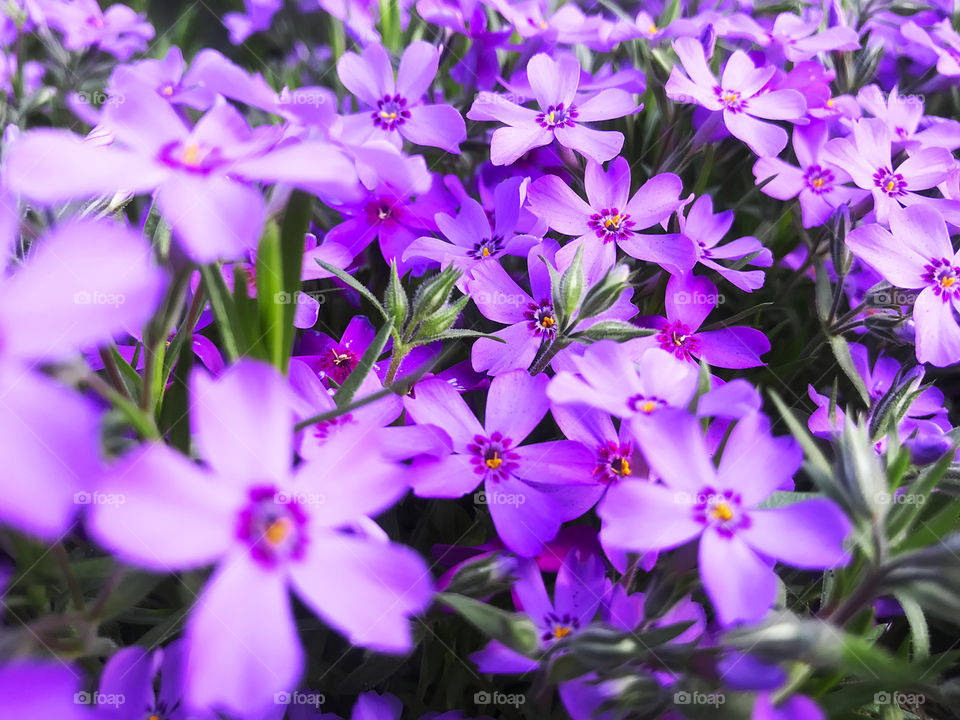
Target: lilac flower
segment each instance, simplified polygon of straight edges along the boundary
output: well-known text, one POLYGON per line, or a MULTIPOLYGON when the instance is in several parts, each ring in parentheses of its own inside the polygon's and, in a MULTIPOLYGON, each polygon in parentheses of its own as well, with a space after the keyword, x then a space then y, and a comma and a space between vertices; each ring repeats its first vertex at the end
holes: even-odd
POLYGON ((916 354, 919 361, 942 367, 960 361, 960 327, 957 323, 955 308, 960 308, 960 253, 955 253, 943 218, 933 209, 919 205, 890 214, 890 232, 878 224, 864 225, 853 230, 846 238, 846 243, 857 256, 876 270, 895 287, 920 291, 914 302, 913 317, 916 326, 916 354))
POLYGON ((497 533, 507 547, 526 558, 536 555, 557 533, 562 522, 577 517, 590 508, 599 495, 594 487, 576 487, 588 481, 594 466, 591 452, 579 443, 563 440, 527 445, 520 445, 547 414, 548 400, 544 391, 548 380, 544 375, 531 376, 523 369, 500 374, 492 380, 487 397, 486 422, 481 425, 460 395, 446 382, 433 378, 417 384, 415 397, 408 397, 405 402, 408 413, 417 423, 434 425, 444 429, 453 443, 453 454, 438 462, 431 461, 415 464, 412 485, 415 493, 423 497, 459 497, 474 490, 483 482, 484 488, 478 495, 479 502, 487 504, 497 533))
POLYGON ((703 47, 696 39, 684 37, 674 41, 673 46, 686 74, 675 65, 666 86, 667 96, 675 101, 695 103, 713 112, 722 112, 723 123, 732 135, 743 141, 759 156, 777 155, 787 144, 787 133, 782 128, 757 119, 800 121, 806 114, 806 104, 802 95, 794 90, 761 91, 774 74, 774 67, 757 68, 746 52, 735 51, 727 62, 720 81, 715 78, 706 61, 703 47))
POLYGON ((249 37, 255 33, 270 29, 274 15, 283 7, 283 0, 245 0, 245 11, 241 13, 227 13, 222 19, 230 34, 230 42, 236 45, 243 44, 249 37))
POLYGON ((788 200, 798 196, 801 207, 803 226, 808 228, 822 225, 827 222, 837 208, 845 204, 853 205, 866 197, 866 191, 845 185, 852 180, 845 170, 835 165, 827 166, 825 161, 821 160, 821 154, 828 137, 827 123, 818 121, 802 127, 795 127, 793 134, 793 146, 800 168, 773 157, 759 158, 752 169, 758 184, 773 177, 761 189, 766 195, 782 200, 788 200))
POLYGON ((258 190, 233 178, 240 177, 301 185, 351 185, 357 181, 353 163, 334 147, 322 141, 302 141, 269 151, 279 137, 271 130, 253 132, 235 109, 225 103, 216 105, 192 129, 185 126, 170 104, 150 87, 127 88, 124 104, 110 104, 104 115, 104 125, 116 138, 116 146, 98 147, 64 130, 40 129, 28 132, 10 148, 6 167, 9 186, 35 201, 48 204, 101 194, 157 191, 156 204, 179 237, 189 255, 198 262, 209 262, 223 257, 234 258, 257 245, 265 218, 264 200, 258 190))
POLYGON ((924 117, 924 102, 921 96, 900 96, 895 86, 885 99, 878 85, 870 85, 859 90, 857 99, 861 106, 875 117, 885 122, 893 137, 912 152, 925 147, 942 147, 952 151, 960 147, 960 123, 955 120, 933 116, 924 117))
POLYGON ((603 522, 601 533, 605 544, 639 552, 672 549, 699 537, 699 571, 706 591, 723 625, 760 620, 773 605, 777 591, 777 578, 767 558, 801 568, 816 569, 840 566, 849 558, 842 545, 850 530, 850 522, 830 500, 817 498, 767 510, 757 508, 777 488, 789 481, 802 462, 803 453, 793 438, 774 438, 769 435, 769 423, 759 412, 740 420, 731 432, 718 467, 711 460, 697 419, 682 410, 668 410, 638 438, 645 458, 666 486, 643 483, 625 484, 616 504, 606 503, 598 510, 603 522))
POLYGON ((376 334, 374 327, 366 317, 354 316, 348 324, 339 341, 321 332, 306 333, 302 338, 297 353, 293 356, 305 364, 325 382, 331 381, 338 386, 342 384, 358 365, 361 358, 376 334))
POLYGON ((63 34, 65 48, 72 50, 84 50, 91 47, 96 47, 122 60, 129 58, 133 53, 145 50, 148 42, 154 37, 154 29, 143 17, 127 6, 119 3, 111 5, 106 11, 102 11, 97 0, 32 0, 45 23, 63 34))
POLYGON ((927 28, 922 28, 913 20, 909 20, 901 26, 901 32, 904 37, 932 51, 937 58, 936 65, 937 72, 946 76, 953 76, 960 75, 960 36, 953 27, 949 18, 944 18, 927 28))
MULTIPOLYGON (((603 564, 597 556, 581 554, 578 549, 571 549, 567 554, 557 574, 553 600, 549 597, 539 568, 533 559, 519 562, 513 574, 517 577, 512 589, 516 608, 530 617, 541 634, 540 643, 542 649, 547 650, 558 641, 574 635, 594 619, 601 607, 602 601, 609 591, 610 583, 604 576, 603 564)), ((533 672, 539 668, 538 662, 522 656, 494 639, 482 650, 471 655, 470 659, 481 673, 507 674, 533 672)))
POLYGON ((823 18, 816 12, 808 21, 793 13, 781 13, 777 17, 769 34, 770 40, 783 48, 784 55, 788 61, 795 63, 807 60, 822 52, 858 50, 861 45, 858 34, 853 28, 837 25, 818 32, 823 18))
MULTIPOLYGON (((302 431, 299 449, 300 456, 307 460, 326 457, 325 445, 333 443, 346 447, 374 447, 388 459, 398 461, 406 460, 419 456, 444 457, 452 451, 450 440, 443 430, 431 425, 392 425, 403 412, 403 401, 397 394, 388 396, 331 420, 318 423, 302 431)), ((303 362, 292 358, 289 371, 291 384, 302 404, 297 413, 299 417, 308 417, 337 409, 329 389, 322 383, 321 377, 303 362)), ((372 395, 383 389, 375 374, 369 374, 358 389, 360 396, 372 395)))
POLYGON ((80 675, 77 670, 61 661, 44 661, 20 659, 0 665, 0 713, 3 717, 16 718, 56 718, 64 720, 91 720, 94 716, 84 704, 77 702, 77 698, 84 699, 88 695, 80 692, 80 675))
POLYGON ((111 222, 78 221, 69 222, 36 242, 34 252, 13 275, 0 277, 0 393, 1 452, 8 460, 0 478, 0 519, 37 537, 54 540, 67 529, 78 508, 75 493, 90 490, 89 484, 101 473, 99 411, 86 399, 34 370, 36 364, 63 362, 96 345, 107 345, 114 337, 138 330, 152 315, 160 301, 165 283, 164 273, 151 262, 150 249, 134 231, 111 222))
POLYGON ((434 218, 439 230, 450 242, 431 237, 421 237, 411 243, 403 254, 404 261, 416 257, 430 258, 445 267, 451 263, 468 274, 477 264, 488 260, 497 260, 503 255, 516 255, 525 257, 532 247, 538 242, 538 238, 525 234, 518 234, 516 230, 525 193, 525 181, 520 178, 512 178, 498 184, 495 193, 494 225, 491 229, 490 218, 480 203, 468 196, 462 200, 459 212, 455 218, 439 212, 434 218))
POLYGON ((693 204, 686 216, 678 211, 678 217, 680 232, 678 237, 692 244, 696 249, 698 262, 704 266, 714 270, 731 283, 742 290, 750 292, 763 286, 765 274, 760 270, 734 270, 718 263, 718 259, 738 260, 753 255, 747 264, 755 266, 770 267, 773 261, 771 251, 763 246, 757 238, 748 236, 738 238, 724 245, 719 244, 732 227, 734 220, 733 211, 729 210, 714 214, 712 198, 708 195, 701 195, 693 204))
POLYGON ((874 209, 878 220, 886 225, 893 210, 905 205, 924 204, 935 206, 944 213, 948 212, 952 222, 960 223, 960 205, 953 201, 927 197, 916 192, 931 188, 946 180, 956 166, 956 161, 947 149, 939 147, 928 147, 918 150, 896 167, 891 162, 892 137, 887 124, 881 119, 864 119, 854 122, 852 136, 830 140, 824 147, 820 156, 827 162, 849 173, 856 185, 871 192, 874 199, 874 209))
POLYGON ((491 162, 495 165, 510 165, 531 149, 548 145, 556 139, 558 143, 600 163, 610 160, 618 154, 623 144, 623 134, 616 131, 599 131, 586 127, 583 123, 624 117, 637 109, 632 97, 622 90, 610 88, 583 99, 577 96, 581 69, 574 56, 564 55, 557 61, 540 52, 527 63, 527 77, 539 106, 539 111, 517 105, 506 98, 489 92, 480 92, 466 116, 474 121, 500 121, 507 125, 494 131, 491 143, 491 162))
POLYGON ((403 137, 415 144, 438 147, 452 153, 460 153, 459 144, 466 139, 465 123, 456 108, 442 104, 422 104, 421 100, 438 72, 439 54, 437 48, 423 41, 414 41, 405 50, 395 79, 389 56, 384 48, 376 43, 367 45, 361 56, 348 51, 337 63, 338 74, 345 87, 369 109, 349 119, 359 127, 368 128, 367 135, 374 138, 385 137, 400 147, 403 137))
POLYGON ((531 210, 546 221, 553 230, 568 235, 578 236, 574 243, 599 243, 598 262, 608 267, 614 264, 617 246, 633 257, 658 264, 672 273, 684 273, 692 268, 696 260, 696 251, 692 244, 674 236, 640 234, 645 230, 667 221, 683 202, 679 197, 682 187, 681 178, 671 173, 659 174, 645 182, 629 200, 630 166, 624 157, 616 157, 605 172, 601 164, 591 161, 587 163, 585 182, 588 203, 584 201, 557 175, 546 175, 533 182, 527 195, 531 210))
POLYGON ((720 298, 715 285, 705 277, 689 275, 683 278, 672 277, 668 283, 666 297, 666 317, 645 318, 642 323, 659 331, 654 335, 629 341, 635 348, 659 347, 686 361, 694 363, 701 358, 714 367, 746 368, 764 365, 759 357, 770 350, 770 342, 758 329, 740 326, 700 331, 701 326, 709 313, 716 307, 720 298))
POLYGON ((500 72, 500 64, 496 49, 505 44, 512 33, 510 27, 492 30, 488 29, 485 6, 476 0, 419 0, 416 5, 417 13, 427 22, 448 28, 470 39, 469 47, 450 71, 450 77, 466 88, 476 87, 486 89, 494 85, 500 72))
POLYGON ((191 376, 192 426, 208 467, 203 469, 163 444, 147 444, 122 459, 105 482, 108 491, 124 495, 123 505, 95 505, 87 524, 94 536, 117 556, 138 565, 166 572, 218 565, 187 621, 186 699, 188 707, 224 709, 245 715, 272 704, 274 693, 289 690, 299 678, 304 663, 287 591, 292 588, 306 605, 355 644, 395 654, 408 651, 412 645, 408 617, 425 609, 431 594, 430 573, 421 559, 411 549, 390 543, 369 517, 391 506, 407 489, 405 474, 369 447, 359 454, 353 447, 326 446, 324 455, 292 468, 294 404, 284 380, 275 370, 253 361, 241 361, 213 382, 199 370, 191 376), (192 529, 187 535, 171 531, 185 523, 192 529))
POLYGON ((212 106, 216 98, 215 93, 205 86, 201 78, 203 50, 197 57, 189 70, 186 67, 182 52, 177 46, 171 46, 163 59, 146 59, 127 65, 119 65, 112 71, 107 88, 107 94, 118 100, 124 97, 126 87, 132 84, 146 85, 152 87, 159 94, 173 104, 184 104, 199 110, 205 110, 212 106))
MULTIPOLYGON (((490 262, 477 265, 466 283, 467 290, 480 312, 489 319, 508 326, 493 333, 505 342, 482 337, 475 342, 472 349, 472 361, 474 369, 496 375, 507 370, 529 367, 541 345, 554 339, 559 329, 553 304, 550 277, 544 260, 555 265, 559 273, 563 273, 573 261, 574 255, 565 248, 558 252, 553 241, 546 241, 531 250, 527 258, 530 293, 522 289, 498 262, 490 262)), ((614 306, 596 317, 585 320, 577 326, 582 330, 601 320, 612 319, 626 320, 636 314, 636 308, 629 302, 630 291, 626 289, 614 306)), ((601 248, 585 244, 582 260, 588 288, 600 281, 608 270, 596 257, 601 248)), ((554 360, 560 360, 571 353, 572 347, 561 351, 554 360)))

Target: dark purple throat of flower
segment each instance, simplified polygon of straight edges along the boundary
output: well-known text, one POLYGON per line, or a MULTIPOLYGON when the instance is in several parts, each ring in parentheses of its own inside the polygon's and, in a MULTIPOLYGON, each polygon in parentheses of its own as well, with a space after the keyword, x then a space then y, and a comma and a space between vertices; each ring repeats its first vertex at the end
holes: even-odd
POLYGON ((468 251, 468 255, 475 259, 484 259, 490 257, 496 257, 503 251, 503 238, 496 236, 478 241, 472 250, 468 251))
POLYGON ((630 215, 622 212, 616 208, 607 208, 592 215, 588 220, 588 225, 595 233, 598 239, 606 242, 623 240, 632 234, 632 227, 636 224, 630 219, 630 215))
POLYGON ((721 104, 723 108, 732 112, 737 113, 745 111, 748 106, 746 99, 742 98, 741 93, 733 90, 725 90, 719 85, 714 88, 714 94, 721 104))
POLYGON ((550 613, 544 617, 542 626, 545 630, 541 637, 543 643, 551 643, 562 639, 579 629, 580 623, 578 618, 568 614, 559 615, 555 613, 550 613))
POLYGON ((541 127, 551 129, 562 127, 572 127, 576 124, 576 120, 578 113, 573 105, 566 109, 562 102, 557 105, 551 105, 544 111, 537 115, 536 121, 541 127))
POLYGON ((177 141, 167 145, 160 152, 160 161, 170 167, 196 174, 207 174, 223 163, 219 148, 190 140, 185 141, 177 141))
POLYGON ((552 303, 548 300, 542 300, 539 305, 534 303, 530 303, 524 317, 528 320, 528 325, 531 331, 535 336, 548 339, 554 338, 557 331, 557 325, 552 303))
POLYGON ((306 535, 304 530, 307 520, 307 516, 296 500, 273 486, 265 485, 251 489, 247 506, 241 512, 238 519, 237 537, 247 545, 254 560, 267 567, 273 567, 285 560, 302 558, 306 543, 306 535))
POLYGON ((358 363, 358 357, 349 348, 338 346, 332 348, 321 356, 319 363, 319 369, 325 376, 338 384, 342 384, 353 371, 358 363))
POLYGON ((471 456, 470 461, 474 468, 474 472, 492 480, 497 481, 505 477, 516 468, 519 456, 513 449, 513 443, 512 439, 505 437, 499 432, 495 432, 488 438, 477 434, 467 449, 471 456))
POLYGON ((875 173, 873 177, 875 186, 888 196, 893 197, 904 196, 907 192, 906 181, 900 173, 894 173, 890 168, 880 168, 875 173))
POLYGON ((691 332, 690 328, 686 324, 679 322, 668 324, 661 329, 656 337, 661 348, 672 353, 679 359, 690 360, 693 354, 699 351, 699 341, 691 332))
POLYGON ((805 186, 812 192, 819 195, 830 192, 833 188, 835 181, 835 176, 831 170, 824 168, 817 164, 813 164, 807 168, 804 178, 805 186))
POLYGON ((705 525, 714 527, 722 536, 731 537, 737 529, 744 529, 750 526, 750 519, 743 509, 741 496, 732 490, 717 491, 707 486, 701 492, 693 508, 694 518, 705 525))
POLYGON ((960 269, 954 266, 948 258, 932 259, 924 268, 925 272, 923 278, 933 290, 934 294, 941 298, 946 304, 960 296, 960 269))
POLYGON ((372 118, 375 126, 379 127, 386 131, 392 131, 407 121, 411 116, 410 112, 407 108, 407 100, 399 95, 385 95, 377 104, 377 108, 372 114, 372 118))
POLYGON ((612 484, 632 475, 633 470, 631 466, 632 448, 630 443, 621 444, 610 442, 599 448, 597 454, 597 465, 593 473, 602 484, 612 484))

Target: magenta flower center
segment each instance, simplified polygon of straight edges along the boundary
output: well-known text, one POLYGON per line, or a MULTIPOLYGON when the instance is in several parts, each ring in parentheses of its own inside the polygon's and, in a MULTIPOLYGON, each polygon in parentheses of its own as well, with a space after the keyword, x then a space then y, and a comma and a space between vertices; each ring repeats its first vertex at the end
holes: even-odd
POLYGON ((386 131, 393 131, 411 117, 410 113, 407 107, 407 100, 399 95, 391 96, 387 95, 377 102, 377 108, 372 114, 372 118, 375 126, 379 127, 386 131))
POLYGON ((531 303, 525 313, 525 317, 528 321, 530 330, 537 336, 551 339, 556 335, 557 325, 552 304, 549 300, 542 300, 540 304, 531 303))
POLYGON ((954 266, 949 259, 941 258, 933 259, 925 266, 923 279, 930 285, 935 295, 939 296, 945 303, 960 296, 960 269, 954 266))
POLYGON ((252 557, 261 564, 271 568, 286 559, 300 559, 303 555, 307 540, 304 530, 307 520, 307 516, 296 500, 272 486, 262 486, 251 489, 248 504, 239 515, 237 533, 239 539, 249 546, 252 557))
POLYGON ((331 349, 322 355, 319 364, 320 371, 324 373, 325 376, 338 384, 342 384, 351 373, 357 365, 358 359, 357 355, 346 347, 337 346, 331 349))
POLYGON ((693 508, 694 518, 705 525, 712 526, 725 536, 732 536, 735 530, 749 527, 750 523, 749 518, 742 508, 742 501, 740 495, 731 490, 716 491, 707 486, 698 496, 693 508))
POLYGON ((615 208, 603 209, 589 218, 588 225, 595 233, 597 237, 605 242, 618 241, 628 237, 632 232, 631 228, 636 224, 630 219, 630 215, 622 212, 615 208))
POLYGON ((489 257, 495 257, 501 253, 503 249, 503 241, 501 237, 495 237, 484 239, 476 243, 473 249, 467 252, 469 256, 476 259, 483 259, 489 257))
POLYGON ((315 438, 319 440, 323 440, 327 438, 338 429, 354 423, 354 417, 349 413, 339 417, 318 423, 314 427, 313 433, 315 438))
POLYGON ((222 163, 222 157, 219 148, 199 143, 193 140, 177 141, 168 145, 161 150, 160 161, 171 167, 187 171, 191 173, 206 174, 222 163))
POLYGON ((544 617, 542 626, 545 630, 542 636, 543 643, 550 643, 562 639, 578 629, 580 624, 578 618, 568 614, 559 615, 555 613, 550 613, 544 617))
POLYGON ((513 449, 513 441, 509 438, 504 437, 500 432, 494 432, 489 438, 479 435, 474 436, 474 442, 466 447, 471 456, 470 461, 474 468, 474 472, 487 478, 496 481, 503 479, 516 467, 519 456, 513 449))
POLYGON ((597 465, 593 472, 602 484, 610 484, 615 483, 624 478, 631 476, 633 471, 631 467, 630 459, 632 455, 632 448, 630 443, 621 444, 609 442, 599 448, 597 454, 597 465))
POLYGON ((807 188, 814 193, 820 195, 831 191, 835 180, 834 174, 830 170, 815 164, 807 168, 804 178, 807 188))
POLYGON ((747 108, 747 101, 741 95, 740 91, 731 90, 727 90, 718 85, 714 89, 715 95, 725 109, 735 113, 744 112, 747 108))
POLYGON ((628 399, 627 403, 632 411, 644 414, 649 415, 658 409, 666 406, 668 404, 663 400, 654 396, 647 396, 640 394, 636 394, 628 399))
POLYGON ((544 111, 537 115, 536 120, 542 127, 551 129, 559 127, 573 127, 578 114, 574 106, 566 108, 562 102, 557 105, 551 105, 544 111))
POLYGON ((875 173, 873 177, 874 183, 883 193, 891 197, 895 197, 905 195, 907 191, 906 186, 906 182, 902 175, 893 172, 888 168, 880 168, 875 173))
POLYGON ((385 224, 394 221, 399 209, 394 206, 392 202, 386 199, 379 198, 369 202, 365 208, 365 212, 369 225, 385 224))
POLYGON ((661 348, 672 353, 679 359, 689 360, 691 356, 699 351, 699 341, 691 332, 687 325, 679 321, 667 325, 659 331, 656 337, 661 348))

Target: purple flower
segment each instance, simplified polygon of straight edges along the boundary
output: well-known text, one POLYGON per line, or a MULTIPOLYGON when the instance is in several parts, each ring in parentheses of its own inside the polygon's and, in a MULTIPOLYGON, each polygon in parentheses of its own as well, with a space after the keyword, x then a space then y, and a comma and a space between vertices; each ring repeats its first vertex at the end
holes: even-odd
MULTIPOLYGON (((477 264, 466 283, 467 290, 480 312, 489 319, 509 326, 493 333, 505 342, 501 342, 488 338, 480 338, 474 342, 471 355, 474 369, 495 375, 508 370, 529 367, 541 345, 554 340, 559 329, 553 304, 550 276, 545 261, 553 263, 561 274, 569 267, 575 256, 576 247, 569 245, 558 251, 553 241, 546 241, 530 250, 527 259, 530 293, 523 290, 497 261, 477 264)), ((601 320, 614 319, 626 320, 636 314, 636 310, 629 300, 631 293, 628 288, 613 307, 598 316, 585 320, 577 326, 582 330, 601 320)), ((587 244, 582 259, 588 288, 599 282, 610 268, 599 262, 600 245, 587 244)), ((568 347, 561 351, 554 360, 571 355, 574 348, 568 347)))
POLYGON ((793 438, 772 438, 766 418, 757 412, 738 422, 727 439, 718 468, 713 464, 696 417, 681 410, 667 410, 637 438, 647 462, 666 485, 631 483, 623 485, 616 503, 604 503, 598 510, 604 524, 601 533, 604 544, 638 552, 672 549, 699 537, 699 571, 706 591, 723 625, 760 620, 774 604, 778 583, 770 559, 808 570, 842 566, 849 558, 842 545, 851 528, 848 518, 829 500, 816 498, 769 510, 757 508, 773 491, 788 483, 802 462, 803 452, 793 438))
POLYGON ((890 232, 878 224, 870 224, 856 228, 846 236, 846 243, 857 256, 876 270, 894 286, 919 291, 914 302, 913 316, 916 327, 916 355, 918 360, 942 367, 960 361, 960 328, 957 323, 955 308, 960 308, 960 253, 955 253, 943 218, 931 208, 919 205, 895 211, 890 216, 890 232))
POLYGON ((557 62, 548 55, 541 53, 531 58, 527 65, 527 77, 539 106, 539 111, 520 106, 503 96, 487 92, 480 92, 466 116, 476 121, 500 121, 507 125, 493 132, 491 144, 491 162, 495 165, 510 165, 531 149, 548 145, 555 139, 560 145, 575 150, 588 158, 601 163, 611 159, 619 153, 624 139, 622 133, 615 131, 599 131, 586 127, 583 123, 618 118, 634 112, 637 108, 631 96, 623 90, 610 88, 583 98, 577 96, 581 69, 575 57, 563 54, 557 62))
POLYGON ((887 224, 892 211, 904 205, 923 204, 935 205, 943 213, 950 212, 951 221, 960 222, 960 205, 953 201, 927 197, 916 192, 931 188, 946 180, 956 166, 956 161, 947 149, 939 147, 926 147, 915 152, 895 168, 891 162, 892 138, 887 124, 881 119, 862 119, 854 123, 852 136, 830 140, 824 147, 820 156, 827 162, 849 173, 856 185, 871 192, 874 199, 874 208, 878 221, 887 224))
MULTIPOLYGON (((553 601, 548 595, 544 581, 536 561, 526 560, 519 562, 513 573, 517 578, 512 590, 516 608, 530 617, 540 633, 540 648, 547 650, 559 640, 572 636, 592 621, 599 612, 603 599, 609 591, 610 583, 604 576, 603 562, 595 555, 582 553, 577 549, 570 549, 557 573, 553 601)), ((511 650, 494 639, 482 650, 471 655, 470 659, 481 673, 508 674, 532 672, 538 669, 538 663, 511 650)))
POLYGON ((227 13, 222 19, 230 34, 230 42, 236 45, 243 44, 252 34, 270 29, 274 15, 283 7, 283 0, 245 0, 245 11, 241 13, 227 13))
POLYGON ((764 286, 764 273, 760 270, 735 270, 720 264, 716 260, 738 260, 753 255, 747 264, 769 268, 773 262, 772 253, 755 237, 740 237, 724 245, 719 244, 730 230, 734 221, 734 212, 729 210, 714 214, 711 195, 702 195, 695 201, 686 216, 678 212, 680 232, 677 237, 691 243, 696 249, 698 262, 704 266, 714 270, 738 288, 750 292, 764 286))
POLYGON ((84 703, 91 695, 80 691, 80 673, 59 659, 55 662, 20 659, 0 665, 0 715, 6 718, 57 718, 61 720, 91 720, 93 715, 84 703))
POLYGON ((780 200, 787 200, 799 196, 804 227, 815 227, 825 224, 836 209, 845 204, 854 205, 866 196, 866 191, 846 186, 851 179, 845 170, 835 165, 828 166, 825 160, 821 160, 822 150, 828 138, 827 123, 817 121, 805 126, 797 126, 793 133, 793 147, 800 167, 793 166, 775 157, 758 158, 752 170, 758 184, 773 177, 761 190, 766 194, 780 200))
POLYGON ((5 430, 0 436, 0 451, 8 461, 0 477, 0 520, 44 539, 56 539, 66 530, 84 498, 80 495, 100 474, 100 412, 82 396, 34 370, 38 363, 64 362, 90 347, 108 344, 114 337, 137 331, 149 320, 161 299, 165 283, 164 273, 152 263, 150 247, 132 230, 108 221, 74 220, 35 242, 33 252, 16 272, 0 280, 0 394, 0 422, 5 430))
POLYGON ((353 163, 335 147, 322 141, 302 141, 284 145, 269 152, 279 138, 275 129, 250 130, 240 113, 225 102, 216 105, 191 128, 186 127, 172 106, 149 86, 130 86, 125 88, 125 103, 108 105, 102 124, 117 139, 114 146, 99 147, 64 130, 40 129, 28 132, 10 148, 6 167, 9 186, 38 202, 49 204, 90 196, 123 192, 154 192, 158 208, 177 234, 188 254, 197 262, 210 262, 223 257, 234 258, 257 246, 265 218, 265 203, 259 190, 234 178, 256 179, 267 182, 288 182, 297 186, 352 186, 357 182, 353 163))
POLYGON ((345 87, 367 107, 366 111, 348 118, 359 127, 367 129, 366 134, 372 138, 386 138, 400 147, 404 138, 415 144, 438 147, 452 153, 460 153, 459 144, 466 139, 465 121, 455 108, 444 104, 423 104, 421 101, 438 71, 439 55, 437 48, 424 41, 414 41, 404 51, 396 78, 387 51, 378 43, 368 44, 361 55, 351 52, 345 53, 337 65, 338 74, 345 87))
POLYGON ((175 104, 184 104, 199 110, 205 110, 212 106, 216 98, 215 92, 206 87, 201 77, 203 66, 202 58, 210 51, 202 51, 194 61, 190 69, 186 69, 182 52, 177 46, 171 46, 163 59, 146 59, 127 65, 117 66, 111 74, 107 88, 107 93, 118 102, 124 97, 125 88, 130 84, 148 85, 169 102, 175 104))
POLYGON ((516 232, 527 184, 522 178, 516 177, 501 182, 496 188, 492 227, 488 214, 480 203, 469 197, 464 197, 456 218, 439 212, 434 219, 441 233, 447 238, 448 242, 432 237, 421 237, 411 243, 403 254, 404 261, 418 257, 434 260, 444 267, 452 263, 467 274, 478 264, 488 260, 496 260, 505 255, 525 256, 538 241, 536 237, 516 232))
POLYGON ((63 34, 65 48, 72 50, 84 50, 91 47, 96 47, 122 60, 129 58, 133 53, 146 50, 147 44, 154 36, 154 29, 143 17, 127 6, 119 3, 111 5, 106 11, 102 11, 97 0, 32 0, 45 23, 63 34))
POLYGON ((821 13, 814 13, 810 20, 805 20, 794 13, 781 13, 777 17, 769 34, 770 40, 782 46, 784 55, 788 61, 795 63, 807 60, 820 53, 835 51, 849 51, 858 50, 861 45, 858 34, 853 28, 837 25, 818 32, 822 21, 821 13))
POLYGON ((598 162, 588 162, 585 174, 585 183, 588 203, 584 201, 557 175, 546 175, 533 182, 527 195, 530 208, 537 216, 544 218, 552 229, 563 234, 578 236, 574 244, 588 242, 599 245, 598 261, 609 268, 615 263, 617 246, 633 257, 658 264, 672 273, 682 274, 690 270, 696 262, 696 251, 692 244, 668 235, 646 235, 641 232, 666 221, 683 204, 679 198, 683 182, 673 173, 659 174, 647 180, 630 199, 630 166, 624 157, 616 157, 606 172, 598 162))
POLYGON ((933 116, 924 117, 924 99, 920 96, 900 96, 895 86, 886 99, 877 85, 870 85, 859 90, 857 99, 861 106, 875 117, 885 122, 893 138, 912 152, 925 147, 942 147, 952 151, 960 147, 960 123, 955 120, 933 116))
POLYGON ((735 51, 728 60, 719 83, 708 66, 703 47, 697 39, 682 37, 674 41, 673 46, 686 74, 675 65, 666 86, 667 97, 679 102, 695 103, 713 112, 721 112, 724 125, 730 133, 747 144, 757 155, 763 157, 779 154, 787 144, 787 133, 783 128, 757 119, 800 121, 806 115, 806 104, 802 95, 794 90, 780 90, 761 92, 776 72, 774 66, 756 67, 748 55, 742 51, 735 51))
POLYGON ((536 555, 546 542, 554 538, 562 523, 586 512, 599 496, 596 486, 577 487, 588 483, 594 466, 592 452, 578 443, 564 440, 526 445, 521 444, 547 414, 549 402, 544 390, 548 380, 544 375, 531 376, 523 369, 497 375, 491 383, 487 397, 485 423, 481 425, 462 397, 447 383, 436 378, 417 383, 415 397, 408 397, 405 402, 408 413, 418 423, 442 427, 452 440, 454 453, 442 460, 415 463, 412 484, 415 493, 423 497, 459 497, 484 484, 484 489, 477 494, 477 501, 487 505, 498 534, 507 547, 526 558, 536 555))
POLYGON ((944 18, 925 29, 921 27, 913 20, 908 20, 901 28, 902 36, 931 50, 937 58, 936 69, 941 75, 952 76, 960 75, 960 35, 953 27, 949 18, 944 18))
POLYGON ((701 358, 714 367, 744 368, 764 365, 759 357, 770 350, 770 342, 760 330, 739 326, 703 331, 699 330, 707 316, 717 305, 722 296, 718 295, 716 286, 707 278, 690 275, 682 278, 672 277, 668 283, 666 294, 666 317, 645 317, 642 324, 659 330, 655 335, 628 341, 635 348, 660 347, 680 359, 694 363, 701 358))
POLYGON ((405 474, 373 449, 331 444, 312 461, 292 467, 294 402, 283 378, 274 369, 253 361, 240 361, 213 382, 200 370, 191 376, 192 426, 208 467, 202 468, 163 444, 147 444, 122 459, 105 482, 108 490, 125 498, 121 505, 95 505, 87 525, 105 547, 130 563, 166 572, 217 564, 187 622, 186 698, 189 707, 226 709, 243 715, 272 704, 273 694, 291 689, 299 677, 304 663, 288 594, 291 588, 306 605, 355 644, 386 652, 403 653, 412 647, 409 616, 424 610, 431 596, 430 574, 422 559, 408 548, 390 543, 369 517, 387 509, 407 490, 405 474))

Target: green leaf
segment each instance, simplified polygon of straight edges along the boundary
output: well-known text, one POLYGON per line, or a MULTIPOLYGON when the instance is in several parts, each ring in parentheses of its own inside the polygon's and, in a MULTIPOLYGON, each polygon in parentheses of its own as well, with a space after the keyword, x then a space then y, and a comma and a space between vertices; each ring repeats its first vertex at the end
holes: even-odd
MULTIPOLYGON (((305 238, 309 228, 313 207, 313 196, 300 190, 294 190, 290 197, 284 215, 280 238, 282 291, 292 298, 296 298, 301 285, 302 268, 305 238)), ((285 372, 292 352, 296 329, 294 325, 297 304, 293 303, 284 307, 284 314, 278 351, 280 363, 279 367, 285 372)))
POLYGON ((239 338, 244 338, 230 294, 222 277, 219 267, 215 265, 207 265, 200 268, 201 275, 208 294, 210 298, 211 306, 223 344, 223 348, 228 361, 233 362, 241 355, 239 338))
POLYGON ((915 658, 923 660, 930 656, 930 637, 929 628, 923 611, 919 604, 907 593, 901 591, 893 594, 903 610, 911 630, 911 641, 915 658))
POLYGON ((354 395, 381 355, 393 329, 392 324, 388 321, 382 326, 354 369, 341 385, 335 396, 335 402, 339 408, 350 403, 354 395))
POLYGON ((315 259, 318 265, 328 272, 334 275, 370 302, 387 322, 392 322, 389 314, 379 301, 366 287, 361 284, 352 276, 339 268, 334 266, 319 259, 315 259))
POLYGON ((539 631, 533 622, 524 615, 509 613, 493 606, 464 596, 447 593, 439 593, 436 599, 460 615, 487 637, 498 640, 509 648, 527 657, 537 657, 540 648, 539 631))
POLYGON ((869 393, 862 378, 855 368, 847 341, 841 336, 831 336, 829 340, 831 348, 838 363, 857 391, 865 407, 870 407, 871 403, 869 393))

